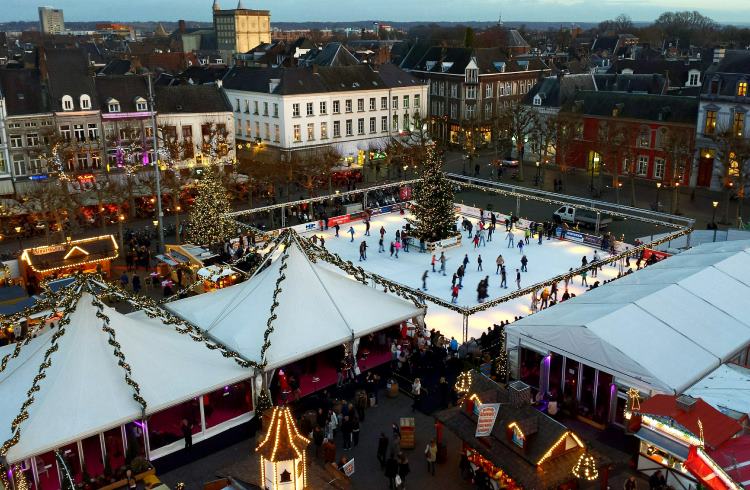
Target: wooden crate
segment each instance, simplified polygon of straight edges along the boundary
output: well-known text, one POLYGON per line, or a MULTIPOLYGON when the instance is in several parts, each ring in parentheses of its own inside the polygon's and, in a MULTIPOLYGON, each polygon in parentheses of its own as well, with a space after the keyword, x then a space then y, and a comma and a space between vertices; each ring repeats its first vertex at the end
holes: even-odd
POLYGON ((400 447, 406 449, 414 449, 416 440, 415 437, 415 419, 411 417, 400 418, 400 432, 401 436, 400 443, 400 447))

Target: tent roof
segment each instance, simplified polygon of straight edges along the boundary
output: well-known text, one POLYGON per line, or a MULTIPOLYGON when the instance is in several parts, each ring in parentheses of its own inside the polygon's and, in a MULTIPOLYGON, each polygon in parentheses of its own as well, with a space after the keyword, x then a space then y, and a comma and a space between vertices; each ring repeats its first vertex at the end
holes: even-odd
MULTIPOLYGON (((29 418, 20 424, 20 440, 8 453, 8 461, 17 461, 141 418, 141 405, 133 398, 134 390, 125 381, 125 371, 119 366, 101 319, 97 318, 92 295, 85 291, 70 315, 70 323, 57 341, 58 349, 50 355, 51 363, 28 410, 29 418)), ((116 333, 116 339, 132 372, 132 378, 140 387, 140 393, 147 403, 146 413, 150 414, 251 376, 251 371, 226 358, 158 320, 135 318, 123 315, 105 305, 102 311, 110 320, 109 325, 116 333)), ((23 347, 19 356, 9 360, 6 370, 0 373, 0 444, 11 437, 11 423, 19 412, 47 351, 58 328, 54 328, 40 334, 23 347)), ((0 358, 14 351, 12 346, 0 347, 0 358)))
POLYGON ((554 351, 622 377, 626 377, 632 383, 661 392, 681 393, 723 363, 729 361, 750 343, 750 312, 745 305, 750 289, 750 241, 703 245, 611 282, 587 293, 518 321, 508 327, 509 345, 521 343, 554 351))
MULTIPOLYGON (((331 270, 323 264, 311 262, 295 240, 290 240, 284 274, 287 278, 279 284, 282 290, 278 297, 277 318, 273 321, 274 330, 270 337, 270 346, 266 353, 267 369, 278 367, 341 344, 347 340, 365 335, 423 314, 423 310, 411 303, 358 282, 340 272, 331 270)), ((278 248, 269 266, 246 282, 206 294, 186 298, 166 305, 169 309, 249 360, 261 363, 261 352, 277 279, 280 273, 281 255, 278 248)))
POLYGON ((695 398, 701 398, 721 411, 729 410, 746 415, 750 415, 750 369, 733 364, 724 364, 707 375, 684 393, 695 398))

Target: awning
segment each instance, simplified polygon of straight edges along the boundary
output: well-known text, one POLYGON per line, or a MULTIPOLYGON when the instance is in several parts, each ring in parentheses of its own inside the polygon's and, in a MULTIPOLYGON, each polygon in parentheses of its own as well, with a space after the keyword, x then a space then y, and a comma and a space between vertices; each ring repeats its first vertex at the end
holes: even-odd
POLYGON ((668 453, 678 457, 683 460, 687 459, 688 455, 688 447, 685 446, 667 437, 657 433, 649 429, 642 427, 639 431, 635 433, 636 437, 668 453))
POLYGON ((743 486, 735 483, 732 479, 703 449, 696 446, 690 446, 689 455, 685 463, 686 468, 693 475, 704 485, 713 490, 739 490, 743 486))
POLYGON ((162 254, 160 254, 155 256, 156 259, 170 266, 175 266, 179 265, 179 262, 175 261, 173 258, 168 255, 162 254))

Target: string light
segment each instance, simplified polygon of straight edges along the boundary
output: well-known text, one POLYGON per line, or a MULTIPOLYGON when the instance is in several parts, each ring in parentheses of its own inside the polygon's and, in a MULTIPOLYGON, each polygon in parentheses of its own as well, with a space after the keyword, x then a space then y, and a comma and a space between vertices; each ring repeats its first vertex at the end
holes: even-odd
POLYGON ((278 463, 293 460, 292 471, 297 479, 297 460, 301 460, 303 467, 303 488, 307 487, 306 458, 306 449, 311 441, 300 434, 289 408, 276 406, 273 410, 269 427, 264 440, 254 449, 260 455, 261 473, 261 487, 266 488, 265 462, 272 462, 274 470, 273 480, 275 489, 279 480, 278 463), (294 454, 289 458, 290 454, 278 452, 281 447, 292 450, 294 454))
POLYGON ((415 236, 433 242, 456 236, 455 227, 455 215, 452 182, 447 179, 442 169, 442 160, 433 148, 429 148, 424 163, 422 177, 419 183, 414 186, 414 198, 411 211, 415 218, 407 218, 407 222, 415 227, 415 236))
POLYGON ((471 371, 464 371, 458 375, 454 388, 459 394, 464 395, 470 391, 472 384, 472 376, 471 371))
MULTIPOLYGON (((565 442, 567 438, 573 434, 571 431, 566 431, 545 453, 539 460, 536 465, 538 466, 542 464, 551 457, 554 452, 559 446, 565 442)), ((578 443, 577 437, 573 439, 578 443)))
POLYGON ((508 425, 508 429, 514 431, 517 437, 522 438, 520 439, 525 439, 525 435, 520 427, 516 422, 512 422, 512 423, 508 425))
POLYGON ((573 468, 572 472, 575 477, 581 479, 588 481, 592 481, 597 479, 599 475, 598 469, 596 466, 595 458, 585 450, 579 458, 576 464, 573 468))
MULTIPOLYGON (((74 246, 65 256, 63 260, 67 260, 74 249, 78 249, 87 256, 91 254, 77 246, 82 244, 109 239, 112 243, 113 247, 113 254, 109 254, 88 260, 71 264, 56 267, 39 269, 33 264, 32 255, 43 255, 50 252, 49 251, 55 247, 43 246, 24 250, 20 258, 29 265, 30 269, 38 273, 46 273, 70 268, 74 266, 76 267, 101 262, 108 260, 115 260, 119 255, 118 245, 113 235, 102 235, 100 236, 78 240, 69 243, 74 246)), ((59 245, 63 248, 68 243, 59 245)))

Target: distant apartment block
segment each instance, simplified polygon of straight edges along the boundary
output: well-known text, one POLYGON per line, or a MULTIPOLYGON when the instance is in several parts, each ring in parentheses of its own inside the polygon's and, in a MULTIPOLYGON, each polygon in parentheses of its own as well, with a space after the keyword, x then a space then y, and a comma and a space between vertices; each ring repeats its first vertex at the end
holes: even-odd
POLYGON ((65 30, 64 18, 62 9, 58 9, 51 7, 39 7, 40 32, 47 34, 62 34, 65 30))

